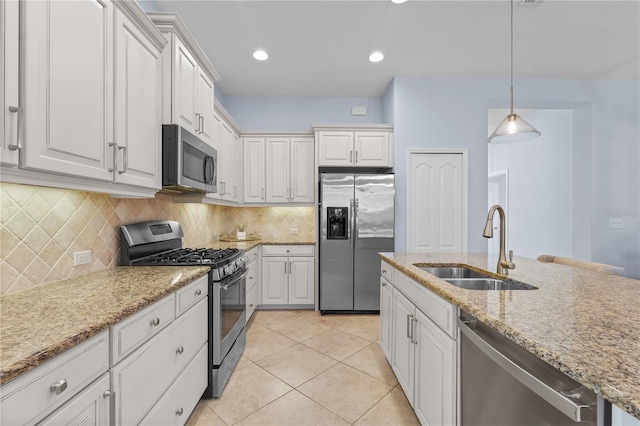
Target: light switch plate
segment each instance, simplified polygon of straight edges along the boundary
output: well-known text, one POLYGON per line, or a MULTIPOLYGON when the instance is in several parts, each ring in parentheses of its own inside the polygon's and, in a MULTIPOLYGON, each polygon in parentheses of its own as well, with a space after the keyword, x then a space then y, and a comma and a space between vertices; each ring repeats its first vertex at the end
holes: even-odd
POLYGON ((298 234, 298 228, 290 228, 290 233, 291 235, 295 235, 298 234))
POLYGON ((610 218, 609 221, 609 228, 614 229, 622 229, 623 227, 623 219, 621 218, 610 218))

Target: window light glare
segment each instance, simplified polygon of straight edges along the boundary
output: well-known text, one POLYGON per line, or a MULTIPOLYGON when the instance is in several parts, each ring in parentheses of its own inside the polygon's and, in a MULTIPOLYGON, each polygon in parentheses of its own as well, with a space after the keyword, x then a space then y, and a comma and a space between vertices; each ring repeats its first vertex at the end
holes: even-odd
POLYGON ((254 59, 261 61, 268 59, 268 54, 263 50, 256 50, 253 54, 254 59))
POLYGON ((406 2, 408 0, 391 0, 392 3, 397 4, 401 4, 406 2))
POLYGON ((369 56, 369 60, 372 62, 376 63, 381 61, 384 59, 384 55, 380 52, 374 52, 369 56))

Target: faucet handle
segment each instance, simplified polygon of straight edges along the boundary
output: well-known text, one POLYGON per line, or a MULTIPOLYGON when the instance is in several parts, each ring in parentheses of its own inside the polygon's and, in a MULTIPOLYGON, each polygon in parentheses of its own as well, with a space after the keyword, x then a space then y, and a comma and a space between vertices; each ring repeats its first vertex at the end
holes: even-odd
POLYGON ((513 250, 509 250, 509 262, 512 263, 513 261, 513 250))
POLYGON ((509 250, 509 261, 507 265, 505 266, 509 269, 515 269, 516 265, 513 262, 513 250, 509 250))

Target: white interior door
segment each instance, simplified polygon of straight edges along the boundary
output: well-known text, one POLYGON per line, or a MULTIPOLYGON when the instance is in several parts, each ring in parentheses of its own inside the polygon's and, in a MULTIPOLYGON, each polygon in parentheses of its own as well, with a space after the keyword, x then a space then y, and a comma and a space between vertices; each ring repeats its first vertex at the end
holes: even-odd
POLYGON ((466 248, 466 208, 467 204, 466 185, 467 178, 465 152, 410 152, 408 184, 408 202, 407 251, 412 252, 463 252, 466 248))

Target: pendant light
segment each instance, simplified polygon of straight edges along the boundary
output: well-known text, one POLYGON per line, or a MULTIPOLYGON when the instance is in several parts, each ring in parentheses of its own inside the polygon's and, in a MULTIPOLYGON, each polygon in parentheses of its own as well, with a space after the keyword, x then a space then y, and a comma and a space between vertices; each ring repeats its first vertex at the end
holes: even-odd
POLYGON ((534 138, 542 134, 534 128, 521 117, 513 112, 513 0, 511 0, 511 15, 510 19, 511 25, 510 33, 511 41, 511 61, 510 109, 510 113, 500 124, 488 138, 486 142, 495 144, 504 143, 516 142, 534 138))

